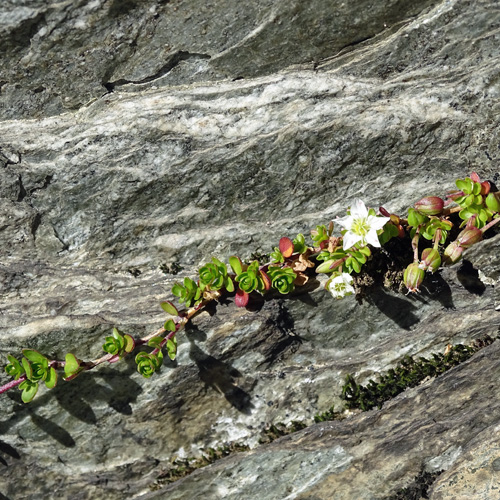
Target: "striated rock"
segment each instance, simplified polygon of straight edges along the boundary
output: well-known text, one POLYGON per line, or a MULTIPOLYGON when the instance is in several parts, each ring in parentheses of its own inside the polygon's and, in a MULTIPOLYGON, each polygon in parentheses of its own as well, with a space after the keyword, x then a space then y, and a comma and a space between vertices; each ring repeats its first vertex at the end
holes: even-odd
MULTIPOLYGON (((498 446, 494 437, 498 435, 499 423, 497 416, 500 366, 498 361, 499 347, 498 342, 476 355, 472 360, 434 380, 405 392, 379 410, 371 411, 340 422, 321 423, 249 452, 234 455, 162 489, 139 497, 144 500, 155 498, 182 499, 199 497, 235 499, 252 497, 257 490, 261 499, 370 499, 394 498, 403 485, 409 490, 413 482, 423 471, 429 473, 441 472, 425 499, 464 498, 467 493, 473 498, 496 498, 499 492, 498 471, 498 446)), ((408 495, 399 498, 421 498, 408 495)))
MULTIPOLYGON (((400 213, 424 195, 442 195, 472 170, 497 183, 500 136, 498 129, 499 55, 497 31, 500 10, 493 0, 424 2, 357 2, 356 10, 346 2, 240 2, 85 1, 52 3, 32 1, 6 1, 1 5, 0 150, 0 352, 16 354, 26 346, 61 360, 68 350, 85 359, 100 357, 103 340, 114 325, 136 337, 156 330, 165 320, 158 303, 170 296, 170 287, 215 254, 220 258, 269 251, 283 235, 294 236, 345 212, 351 200, 359 196, 369 205, 400 213)), ((316 425, 265 447, 257 446, 261 431, 271 423, 299 420, 311 424, 315 414, 339 404, 344 375, 352 372, 362 381, 388 369, 406 354, 417 356, 443 351, 446 345, 499 334, 498 233, 466 252, 466 261, 427 279, 422 295, 407 296, 376 285, 361 300, 333 301, 316 281, 291 299, 267 299, 250 310, 236 309, 230 299, 199 315, 179 340, 179 356, 148 381, 140 378, 131 359, 97 369, 42 393, 29 405, 21 404, 18 390, 0 396, 0 493, 8 498, 29 497, 30 491, 47 498, 220 498, 332 498, 332 491, 341 498, 384 498, 413 483, 419 474, 433 474, 432 498, 494 498, 497 457, 493 437, 499 430, 496 342, 463 366, 406 393, 377 410, 340 422, 316 425), (250 445, 252 452, 228 458, 156 493, 150 490, 172 456, 195 456, 202 449, 236 441, 250 445)))

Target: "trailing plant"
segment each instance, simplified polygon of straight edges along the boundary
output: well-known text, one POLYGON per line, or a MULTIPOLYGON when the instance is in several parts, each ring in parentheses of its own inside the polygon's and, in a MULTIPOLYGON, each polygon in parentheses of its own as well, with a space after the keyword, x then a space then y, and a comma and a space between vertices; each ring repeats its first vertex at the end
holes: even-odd
POLYGON ((165 352, 172 360, 177 356, 177 335, 192 318, 212 302, 234 294, 236 306, 247 307, 253 296, 274 293, 288 295, 307 283, 313 271, 326 275, 325 289, 337 300, 357 293, 356 280, 379 271, 366 263, 374 262, 372 253, 396 240, 409 243, 413 260, 407 264, 403 273, 403 282, 409 293, 418 292, 427 273, 434 273, 443 265, 452 265, 461 259, 464 251, 481 240, 485 232, 500 222, 500 192, 493 190, 491 182, 481 180, 475 172, 469 177, 456 181, 456 189, 444 198, 429 196, 417 201, 409 210, 406 218, 390 213, 383 206, 376 210, 369 208, 359 199, 355 199, 345 215, 326 225, 317 225, 311 232, 309 244, 303 234, 298 234, 293 240, 283 236, 267 260, 260 254, 254 254, 254 259, 247 263, 237 256, 231 256, 227 264, 214 257, 200 268, 195 279, 187 277, 173 285, 171 292, 184 308, 180 309, 170 301, 161 302, 161 306, 169 316, 162 328, 142 338, 122 333, 116 328, 105 338, 103 346, 104 355, 93 361, 84 361, 69 352, 63 360, 51 360, 35 350, 24 349, 20 360, 9 354, 6 372, 13 380, 0 387, 0 394, 18 385, 24 402, 32 401, 42 381, 49 390, 57 384, 59 370, 64 373, 63 379, 67 381, 103 363, 114 363, 134 352, 138 372, 148 379, 162 366, 165 352))

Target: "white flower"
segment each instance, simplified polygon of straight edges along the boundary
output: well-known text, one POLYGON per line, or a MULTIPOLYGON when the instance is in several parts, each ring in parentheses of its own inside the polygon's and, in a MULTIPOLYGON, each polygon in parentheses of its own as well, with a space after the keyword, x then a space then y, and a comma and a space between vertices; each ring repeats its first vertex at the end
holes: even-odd
POLYGON ((350 209, 350 215, 340 218, 335 221, 348 231, 343 236, 343 249, 347 250, 357 243, 361 243, 361 247, 369 244, 375 247, 381 247, 378 237, 377 230, 381 229, 390 219, 389 217, 370 215, 365 205, 362 200, 356 199, 350 209))
POLYGON ((327 286, 327 290, 331 293, 334 298, 339 299, 352 294, 356 292, 355 291, 352 285, 353 279, 348 273, 343 273, 335 277, 328 282, 327 286))

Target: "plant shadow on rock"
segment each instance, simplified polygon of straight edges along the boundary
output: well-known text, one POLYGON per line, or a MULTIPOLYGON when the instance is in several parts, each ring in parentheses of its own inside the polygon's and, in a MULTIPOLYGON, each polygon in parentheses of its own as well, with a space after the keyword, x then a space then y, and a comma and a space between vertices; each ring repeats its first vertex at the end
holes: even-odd
MULTIPOLYGON (((12 458, 17 459, 21 459, 20 455, 15 448, 8 444, 3 441, 0 440, 0 454, 6 455, 12 458)), ((0 455, 0 463, 6 466, 8 466, 8 464, 6 460, 0 455)))
POLYGON ((457 277, 460 282, 466 290, 473 294, 481 296, 485 292, 486 288, 485 284, 479 279, 479 274, 478 270, 474 268, 471 262, 467 260, 463 260, 462 264, 457 271, 457 277))
POLYGON ((236 384, 235 379, 243 375, 229 364, 206 353, 195 343, 190 341, 190 357, 197 366, 199 378, 205 385, 214 389, 222 394, 231 405, 239 411, 246 414, 250 414, 253 407, 250 394, 245 391, 236 384))
POLYGON ((453 309, 454 307, 451 291, 449 286, 438 272, 433 275, 428 277, 419 294, 414 294, 406 298, 398 297, 391 294, 386 291, 383 286, 379 285, 364 290, 363 297, 369 303, 374 305, 384 314, 404 329, 409 330, 421 320, 416 314, 419 308, 414 302, 425 302, 437 300, 446 309, 453 309))
POLYGON ((53 389, 27 405, 22 402, 20 392, 11 392, 7 396, 18 404, 14 405, 13 413, 8 420, 0 423, 0 433, 6 433, 8 429, 28 415, 34 425, 65 447, 74 447, 76 443, 72 436, 61 426, 46 418, 39 415, 37 409, 54 403, 54 398, 61 408, 74 417, 86 424, 97 425, 98 418, 91 406, 93 402, 104 401, 117 412, 128 416, 133 412, 130 404, 136 400, 138 396, 143 390, 139 384, 129 379, 124 382, 124 377, 129 378, 133 371, 129 368, 124 372, 107 368, 95 373, 84 373, 67 385, 62 381, 53 389), (103 378, 110 387, 98 383, 97 378, 103 378))
MULTIPOLYGON (((218 338, 212 339, 210 350, 219 352, 224 351, 223 356, 219 359, 202 350, 197 343, 207 341, 207 335, 194 322, 190 322, 186 330, 186 334, 190 344, 190 357, 197 366, 199 379, 207 386, 222 394, 231 405, 239 411, 246 414, 250 414, 253 407, 250 394, 237 385, 236 379, 244 377, 240 371, 231 366, 230 360, 239 358, 250 352, 257 352, 262 355, 263 360, 259 362, 259 367, 267 367, 291 354, 297 350, 302 341, 301 337, 294 332, 294 320, 285 305, 285 301, 279 297, 266 297, 256 294, 252 298, 252 308, 247 309, 249 313, 256 312, 263 312, 267 317, 262 327, 255 334, 243 336, 240 341, 225 350, 218 345, 218 338)), ((315 280, 310 280, 313 282, 308 291, 293 298, 317 306, 316 302, 309 296, 309 291, 317 287, 319 283, 315 280)), ((216 309, 222 305, 228 305, 227 298, 218 304, 211 304, 211 308, 206 312, 215 317, 216 309)))

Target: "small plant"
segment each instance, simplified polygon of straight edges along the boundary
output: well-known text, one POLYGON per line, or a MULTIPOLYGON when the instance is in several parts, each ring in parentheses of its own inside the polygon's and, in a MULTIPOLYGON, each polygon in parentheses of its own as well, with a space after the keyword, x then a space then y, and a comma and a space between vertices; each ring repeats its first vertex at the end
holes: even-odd
MULTIPOLYGON (((376 211, 357 198, 347 210, 347 214, 326 225, 317 225, 311 232, 311 240, 309 244, 303 234, 298 234, 293 240, 284 236, 268 257, 257 253, 251 262, 245 262, 237 256, 229 257, 229 265, 214 257, 198 270, 196 280, 186 276, 182 282, 173 284, 171 292, 185 308, 180 310, 170 301, 161 302, 161 306, 169 316, 162 328, 142 338, 119 332, 116 327, 103 343, 104 356, 92 361, 81 361, 72 353, 67 354, 64 361, 50 360, 37 351, 25 349, 21 361, 9 354, 6 372, 13 380, 0 387, 0 394, 19 385, 23 401, 30 402, 36 394, 41 381, 49 389, 57 385, 57 371, 64 371, 64 380, 71 380, 84 371, 92 369, 103 363, 113 363, 134 352, 138 372, 147 379, 162 367, 165 352, 171 360, 175 359, 177 351, 177 334, 197 314, 211 302, 234 294, 236 306, 247 307, 253 296, 275 293, 285 296, 307 283, 312 272, 327 275, 325 288, 336 299, 342 299, 356 293, 356 278, 379 271, 372 268, 366 272, 366 264, 373 261, 373 252, 390 243, 394 239, 410 242, 413 259, 401 274, 408 292, 418 292, 427 273, 434 273, 443 265, 452 265, 460 260, 465 250, 481 241, 485 232, 500 222, 500 192, 494 192, 489 181, 482 181, 475 172, 469 177, 455 181, 457 189, 448 194, 445 199, 432 195, 419 200, 409 209, 407 219, 390 213, 383 207, 376 211), (340 228, 335 236, 335 224, 340 228), (456 235, 452 242, 449 235, 456 235)), ((359 387, 349 378, 345 393, 346 397, 356 401, 359 387)), ((373 397, 363 393, 362 402, 366 406, 372 403, 373 397)))
POLYGON ((366 411, 376 407, 381 408, 384 402, 393 398, 408 388, 416 386, 428 377, 434 377, 447 371, 453 367, 468 359, 481 348, 494 342, 491 337, 487 336, 468 346, 460 344, 448 347, 444 354, 433 354, 430 359, 422 357, 415 359, 407 355, 397 364, 396 368, 390 370, 377 381, 370 379, 366 385, 361 385, 357 383, 352 375, 347 375, 342 391, 342 398, 345 402, 346 409, 359 409, 366 411))

